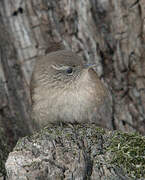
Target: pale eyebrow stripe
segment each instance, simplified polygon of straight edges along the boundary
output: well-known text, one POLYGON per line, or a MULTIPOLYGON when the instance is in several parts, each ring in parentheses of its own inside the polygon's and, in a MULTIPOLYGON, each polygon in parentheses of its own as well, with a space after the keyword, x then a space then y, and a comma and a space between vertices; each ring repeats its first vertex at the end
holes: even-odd
POLYGON ((51 67, 57 70, 65 70, 71 66, 63 66, 65 65, 59 66, 55 65, 51 65, 51 67))

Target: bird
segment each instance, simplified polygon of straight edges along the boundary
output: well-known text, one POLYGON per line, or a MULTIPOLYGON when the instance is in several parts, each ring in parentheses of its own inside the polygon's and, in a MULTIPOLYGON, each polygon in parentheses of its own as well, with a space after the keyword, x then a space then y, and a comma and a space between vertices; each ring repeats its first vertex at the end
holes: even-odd
POLYGON ((50 125, 63 123, 67 124, 80 123, 80 124, 89 123, 94 123, 100 126, 104 127, 111 128, 111 107, 107 88, 105 86, 101 81, 98 76, 94 69, 95 64, 87 64, 83 59, 83 58, 70 50, 58 50, 39 57, 36 62, 32 75, 30 86, 32 103, 31 114, 35 128, 38 130, 50 125))

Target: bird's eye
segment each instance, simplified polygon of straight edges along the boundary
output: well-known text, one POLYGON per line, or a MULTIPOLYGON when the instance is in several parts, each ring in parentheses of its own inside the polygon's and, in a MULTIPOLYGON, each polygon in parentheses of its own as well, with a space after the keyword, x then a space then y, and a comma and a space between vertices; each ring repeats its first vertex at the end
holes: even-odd
POLYGON ((69 76, 70 75, 73 73, 73 68, 72 67, 68 67, 66 70, 66 72, 69 76))

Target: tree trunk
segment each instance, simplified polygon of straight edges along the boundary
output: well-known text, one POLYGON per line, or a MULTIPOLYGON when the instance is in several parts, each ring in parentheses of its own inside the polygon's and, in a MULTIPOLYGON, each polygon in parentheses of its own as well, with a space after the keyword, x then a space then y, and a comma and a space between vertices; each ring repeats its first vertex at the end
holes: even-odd
POLYGON ((129 180, 133 179, 140 180, 145 178, 145 169, 144 154, 145 138, 136 134, 130 134, 118 132, 113 132, 105 131, 99 128, 95 125, 75 125, 71 126, 67 125, 68 126, 46 128, 42 131, 30 137, 26 137, 20 140, 16 146, 13 152, 11 152, 6 163, 7 175, 8 175, 7 180, 38 180, 36 179, 43 180, 92 180, 129 180))
POLYGON ((6 137, 11 150, 19 137, 25 136, 31 132, 31 121, 29 111, 31 103, 29 91, 29 85, 32 71, 37 57, 53 50, 51 42, 61 42, 67 49, 71 49, 77 53, 83 56, 85 61, 98 64, 96 70, 101 79, 105 82, 112 95, 113 103, 112 123, 114 129, 119 129, 123 131, 135 131, 144 134, 145 130, 145 70, 145 60, 144 62, 145 50, 144 44, 145 38, 145 25, 144 21, 145 17, 145 4, 144 0, 137 1, 135 0, 120 0, 116 1, 112 0, 81 0, 77 1, 55 0, 41 0, 37 1, 33 0, 1 0, 0 3, 0 79, 0 123, 3 134, 0 140, 3 145, 6 137))

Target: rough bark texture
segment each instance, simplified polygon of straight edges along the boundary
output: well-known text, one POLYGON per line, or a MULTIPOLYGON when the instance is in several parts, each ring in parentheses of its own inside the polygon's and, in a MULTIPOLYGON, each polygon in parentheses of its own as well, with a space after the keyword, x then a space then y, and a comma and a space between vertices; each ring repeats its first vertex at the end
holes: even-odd
POLYGON ((145 162, 143 158, 144 154, 145 138, 141 136, 135 134, 131 134, 115 132, 110 132, 100 129, 94 125, 86 125, 84 126, 76 125, 74 126, 56 127, 45 129, 40 133, 36 134, 31 137, 26 137, 19 141, 16 146, 13 152, 10 154, 6 164, 7 176, 8 174, 7 180, 37 180, 35 179, 44 180, 57 180, 61 179, 68 180, 89 180, 87 179, 96 180, 113 180, 111 179, 118 180, 141 179, 145 178, 145 162))
MULTIPOLYGON (((85 61, 97 63, 96 71, 105 82, 110 90, 113 97, 113 112, 112 116, 113 128, 125 131, 137 131, 144 134, 145 130, 145 63, 144 59, 145 55, 145 4, 144 0, 136 1, 138 0, 81 0, 77 1, 55 0, 5 0, 1 0, 0 3, 0 88, 0 123, 3 135, 0 140, 3 148, 6 142, 11 145, 7 152, 13 147, 18 138, 27 134, 31 131, 31 121, 29 115, 30 104, 29 91, 29 84, 31 75, 36 57, 47 52, 52 51, 53 47, 51 45, 52 41, 62 42, 66 48, 70 49, 83 56, 85 61), (8 139, 5 141, 5 136, 8 139)), ((6 155, 2 154, 0 157, 5 157, 1 159, 6 159, 6 155)), ((3 164, 2 167, 0 171, 3 172, 3 164)))

